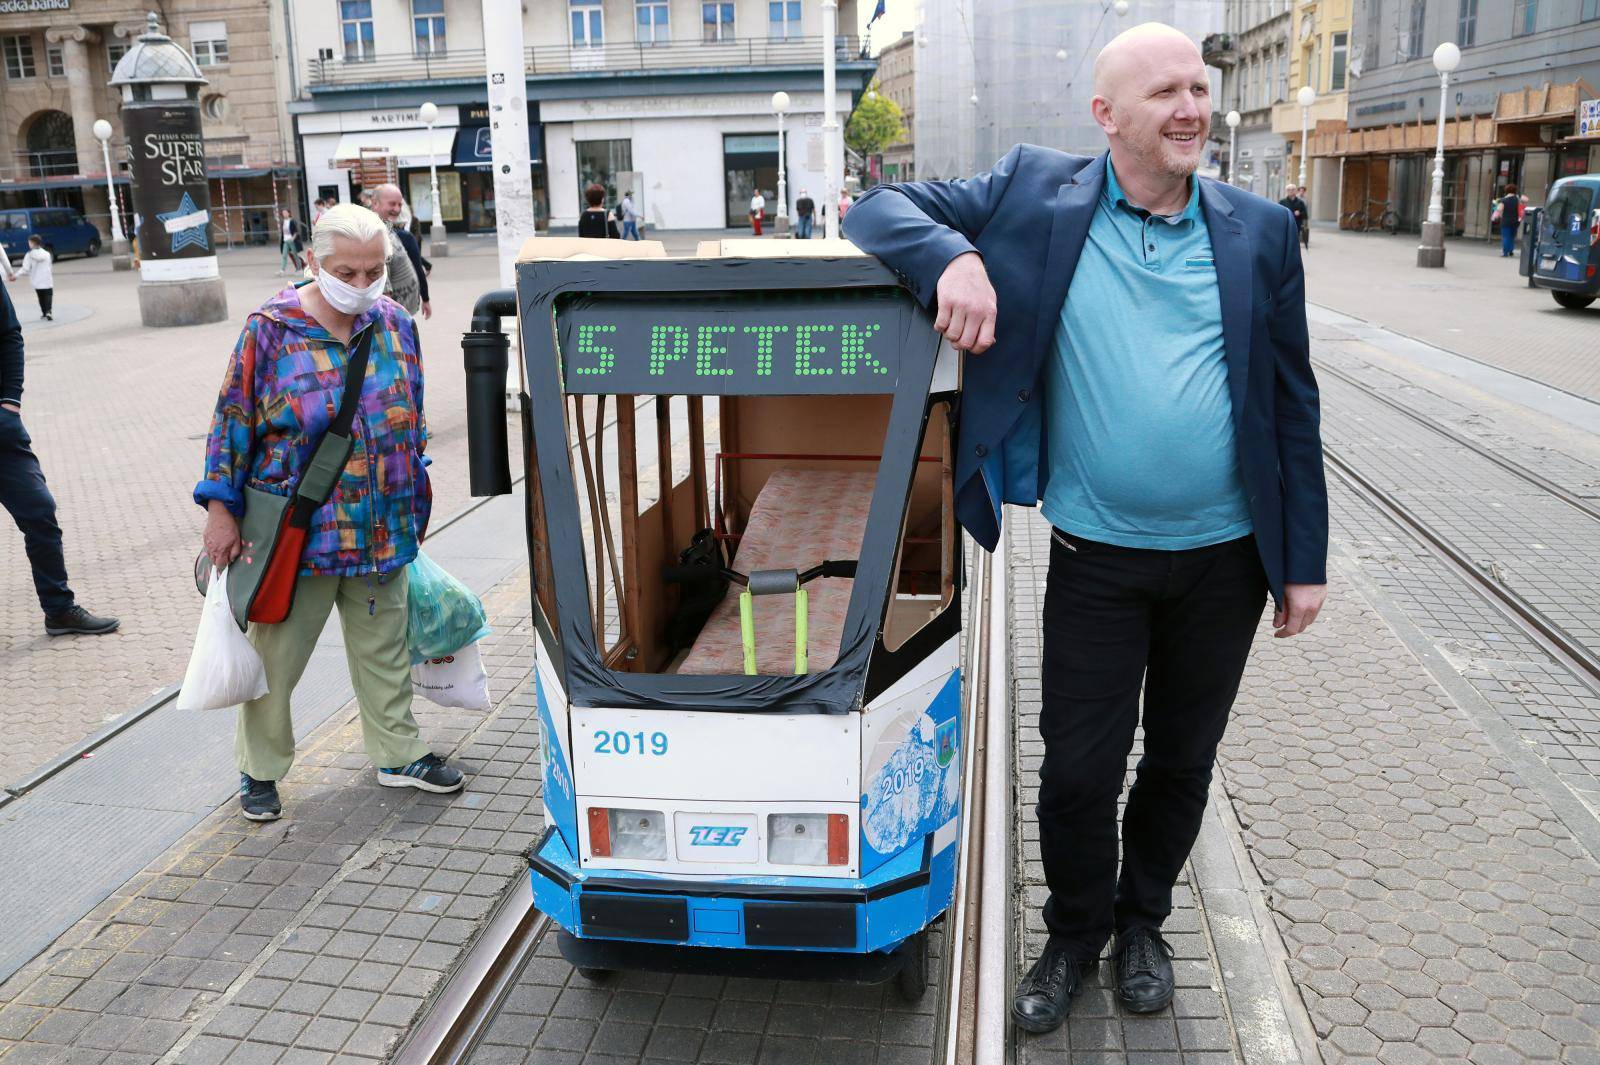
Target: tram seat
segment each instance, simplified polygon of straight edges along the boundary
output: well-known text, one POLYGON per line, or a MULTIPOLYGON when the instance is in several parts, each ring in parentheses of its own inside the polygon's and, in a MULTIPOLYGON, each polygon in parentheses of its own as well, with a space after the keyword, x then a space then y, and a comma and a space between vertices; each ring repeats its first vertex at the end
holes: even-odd
MULTIPOLYGON (((782 468, 772 472, 753 504, 732 566, 743 573, 766 569, 806 569, 826 560, 854 560, 860 557, 876 475, 871 472, 782 468)), ((684 674, 742 674, 745 670, 736 584, 713 611, 677 672, 684 674)), ((823 577, 808 583, 808 666, 812 673, 829 668, 838 656, 853 580, 823 577)), ((795 602, 792 596, 769 596, 754 600, 758 674, 785 675, 794 673, 795 602)))

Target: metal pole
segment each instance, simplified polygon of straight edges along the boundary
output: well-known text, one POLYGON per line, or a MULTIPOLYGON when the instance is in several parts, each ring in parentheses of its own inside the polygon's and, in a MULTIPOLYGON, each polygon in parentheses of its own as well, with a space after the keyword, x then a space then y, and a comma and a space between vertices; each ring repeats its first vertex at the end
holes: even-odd
POLYGON ((1230 128, 1229 167, 1229 184, 1237 187, 1236 126, 1230 128))
POLYGON ((447 235, 443 224, 434 140, 435 123, 428 123, 428 146, 430 162, 431 214, 429 229, 430 245, 430 254, 435 258, 448 256, 447 235))
POLYGON ((120 221, 109 154, 108 141, 101 140, 111 218, 112 236, 114 245, 125 240, 120 221))
POLYGON ((777 232, 786 231, 787 217, 786 162, 786 151, 784 125, 784 112, 777 111, 778 127, 778 154, 779 158, 778 189, 778 200, 776 222, 777 232))
POLYGON ((1303 196, 1307 182, 1307 159, 1309 152, 1309 107, 1302 107, 1303 119, 1299 174, 1298 184, 1303 196))
POLYGON ((822 0, 821 8, 823 16, 822 37, 824 52, 823 122, 822 126, 825 154, 825 186, 823 210, 826 239, 837 239, 839 235, 838 204, 842 186, 842 145, 838 141, 839 129, 835 106, 836 84, 836 44, 838 7, 837 0, 822 0))
POLYGON ((497 237, 500 268, 500 287, 511 288, 515 282, 515 261, 524 240, 535 235, 527 109, 522 5, 495 2, 482 4, 486 58, 487 91, 490 120, 497 237))
POLYGON ((1444 146, 1445 113, 1449 75, 1449 71, 1440 71, 1440 105, 1436 122, 1437 128, 1437 142, 1433 173, 1433 181, 1427 219, 1429 223, 1442 224, 1442 191, 1445 164, 1444 146))

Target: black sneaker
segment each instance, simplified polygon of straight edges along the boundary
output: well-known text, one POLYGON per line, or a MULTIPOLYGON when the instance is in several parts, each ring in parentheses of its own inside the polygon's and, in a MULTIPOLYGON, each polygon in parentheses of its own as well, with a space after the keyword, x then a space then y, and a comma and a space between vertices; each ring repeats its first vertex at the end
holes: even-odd
POLYGON ((73 634, 101 635, 115 631, 120 623, 119 618, 95 616, 79 605, 75 605, 58 614, 45 616, 45 630, 47 635, 54 636, 73 634))
POLYGON ((461 771, 446 764, 443 759, 430 752, 409 765, 393 768, 379 768, 378 773, 379 784, 386 787, 413 787, 434 793, 448 793, 460 790, 464 783, 464 776, 461 771))
POLYGON ((1011 1008, 1012 1017, 1019 1028, 1035 1034, 1047 1033, 1059 1027, 1068 1016, 1072 997, 1082 990, 1085 978, 1097 969, 1099 957, 1083 960, 1075 959, 1064 946, 1047 945, 1042 955, 1025 976, 1017 988, 1011 1008))
POLYGON ((281 815, 281 805, 274 781, 263 781, 254 779, 247 774, 241 773, 240 788, 240 804, 244 815, 247 819, 255 821, 270 821, 278 819, 281 815))
POLYGON ((1125 1008, 1134 1013, 1148 1013, 1165 1009, 1173 998, 1175 982, 1172 961, 1175 952, 1156 929, 1139 927, 1117 935, 1113 956, 1118 998, 1125 1008))

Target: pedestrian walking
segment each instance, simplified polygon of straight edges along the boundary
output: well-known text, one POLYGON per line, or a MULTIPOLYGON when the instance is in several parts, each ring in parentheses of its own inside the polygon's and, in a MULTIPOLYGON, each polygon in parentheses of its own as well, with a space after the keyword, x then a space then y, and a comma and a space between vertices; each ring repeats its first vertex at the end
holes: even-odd
POLYGON ((815 203, 806 189, 802 188, 796 201, 796 239, 810 239, 813 231, 815 209, 815 203))
POLYGON ((374 211, 388 226, 391 249, 388 261, 389 288, 386 292, 414 316, 419 310, 424 319, 431 318, 431 305, 427 271, 420 253, 420 244, 402 221, 407 209, 402 194, 397 185, 385 183, 373 189, 374 211))
POLYGON ((848 191, 841 190, 837 207, 838 217, 841 224, 847 212, 854 202, 848 191))
POLYGON ((641 239, 638 227, 639 215, 632 197, 631 190, 625 192, 619 208, 622 226, 622 239, 629 239, 637 241, 641 239))
POLYGON ((1521 215, 1521 201, 1515 184, 1507 184, 1502 196, 1493 208, 1491 221, 1499 223, 1502 247, 1502 257, 1512 257, 1515 253, 1517 236, 1521 215))
POLYGON ((609 215, 604 206, 605 188, 598 184, 592 184, 585 189, 586 208, 580 215, 578 225, 579 236, 589 238, 601 238, 620 239, 620 233, 615 219, 609 215))
POLYGON ((997 543, 1003 502, 1038 502, 1054 529, 1044 602, 1039 837, 1049 892, 1042 914, 1049 941, 1014 993, 1012 1015, 1019 1027, 1037 1033, 1057 1028, 1110 939, 1117 998, 1132 1013, 1164 1009, 1174 997, 1173 950, 1162 934, 1174 887, 1199 830, 1214 761, 1269 589, 1276 636, 1295 636, 1312 623, 1324 602, 1327 504, 1297 236, 1290 214, 1242 190, 1196 175, 1212 118, 1208 75, 1198 47, 1177 29, 1151 22, 1118 34, 1096 58, 1092 112, 1110 150, 1094 159, 1018 144, 987 173, 966 181, 882 185, 869 191, 845 218, 850 240, 901 273, 955 346, 978 356, 966 359, 955 475, 957 516, 984 547, 997 543), (1120 877, 1118 804, 1135 730, 1142 720, 1145 746, 1122 818, 1120 877))
POLYGON ((382 295, 390 252, 388 225, 370 210, 350 204, 329 209, 312 233, 311 260, 316 279, 286 288, 249 315, 228 365, 209 431, 202 476, 193 497, 207 512, 204 547, 213 566, 225 567, 252 545, 242 544, 238 520, 245 511, 245 486, 292 495, 343 395, 352 337, 369 325, 374 333, 356 409, 353 450, 330 499, 312 516, 290 611, 280 624, 251 623, 247 635, 264 662, 269 693, 238 708, 235 750, 243 815, 250 820, 275 820, 282 812, 277 786, 295 760, 290 700, 331 610, 338 608, 350 677, 359 705, 365 749, 381 785, 450 793, 462 788, 463 774, 430 751, 412 714, 406 566, 415 558, 431 514, 431 490, 424 461, 423 373, 416 324, 402 306, 382 295))
POLYGON ((303 245, 300 224, 293 218, 289 209, 283 208, 280 213, 280 275, 288 272, 291 265, 296 273, 301 271, 305 268, 300 253, 303 245))
POLYGON ((330 204, 322 198, 319 198, 313 202, 312 221, 313 226, 320 220, 330 204))
POLYGON ((75 634, 98 635, 115 631, 120 623, 116 617, 97 617, 78 604, 69 584, 56 502, 49 489, 22 418, 25 349, 22 330, 7 290, 0 284, 0 505, 8 512, 22 533, 47 636, 75 634))
POLYGON ((762 225, 765 207, 765 199, 758 188, 750 200, 749 212, 754 236, 760 237, 762 233, 762 225))
POLYGON ((22 258, 17 271, 12 271, 7 263, 6 269, 8 280, 16 282, 18 273, 27 274, 35 292, 42 320, 53 320, 53 256, 43 245, 42 238, 37 235, 29 235, 28 240, 29 249, 22 258))
POLYGON ((1299 187, 1291 184, 1286 187, 1286 194, 1284 198, 1278 201, 1280 205, 1286 207, 1294 217, 1299 234, 1300 244, 1304 247, 1309 247, 1309 214, 1308 207, 1302 196, 1303 190, 1299 187))

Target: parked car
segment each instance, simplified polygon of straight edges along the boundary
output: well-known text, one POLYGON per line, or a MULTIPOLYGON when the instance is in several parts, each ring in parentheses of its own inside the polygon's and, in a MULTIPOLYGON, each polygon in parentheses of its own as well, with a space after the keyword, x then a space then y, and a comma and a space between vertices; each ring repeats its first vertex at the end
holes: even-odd
POLYGON ((1547 203, 1540 214, 1530 264, 1532 286, 1549 289, 1557 303, 1568 309, 1584 309, 1600 297, 1600 173, 1563 178, 1553 186, 1547 203))
POLYGON ((28 237, 37 234, 53 257, 81 254, 92 257, 98 255, 102 242, 98 229, 84 218, 76 209, 65 207, 31 207, 0 210, 0 244, 11 261, 19 260, 28 250, 28 237))

